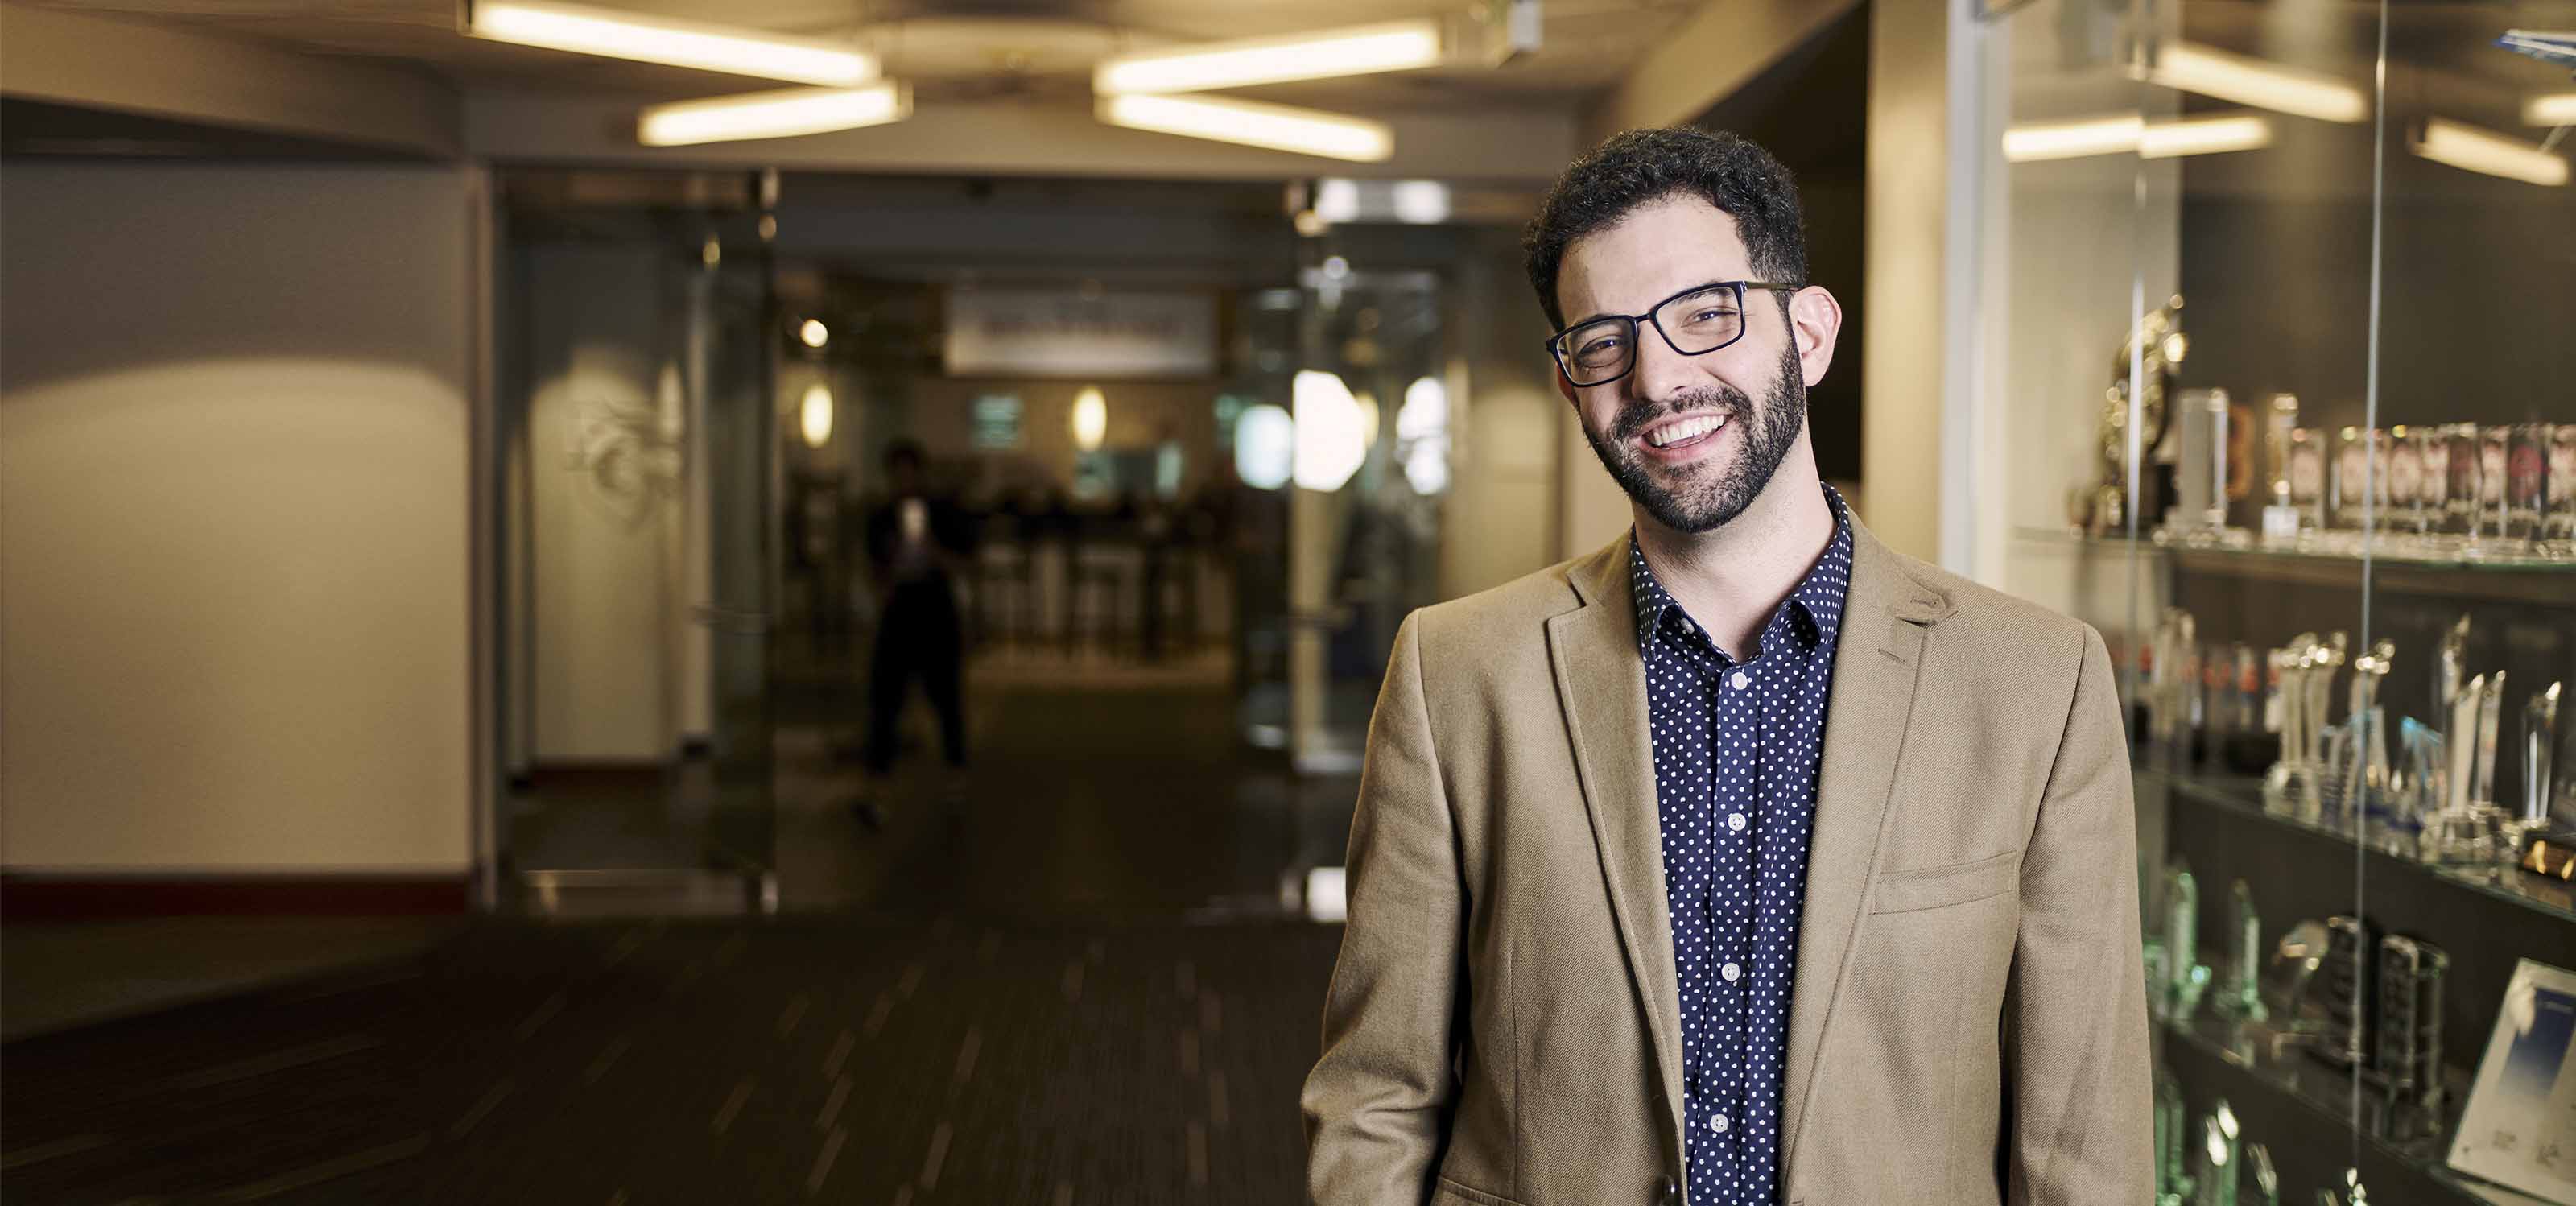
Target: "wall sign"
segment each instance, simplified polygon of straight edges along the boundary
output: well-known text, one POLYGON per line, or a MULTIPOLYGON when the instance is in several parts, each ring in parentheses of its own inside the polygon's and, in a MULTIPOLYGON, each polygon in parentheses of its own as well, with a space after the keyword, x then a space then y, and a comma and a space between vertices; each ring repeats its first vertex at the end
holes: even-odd
POLYGON ((1214 295, 1182 292, 1106 292, 1089 295, 1073 290, 985 289, 951 289, 946 296, 945 360, 949 375, 1133 378, 1214 376, 1216 368, 1216 320, 1214 295))
POLYGON ((980 450, 1017 450, 1024 444, 1022 423, 1023 409, 1021 400, 1017 395, 991 394, 976 397, 972 402, 973 446, 980 450))

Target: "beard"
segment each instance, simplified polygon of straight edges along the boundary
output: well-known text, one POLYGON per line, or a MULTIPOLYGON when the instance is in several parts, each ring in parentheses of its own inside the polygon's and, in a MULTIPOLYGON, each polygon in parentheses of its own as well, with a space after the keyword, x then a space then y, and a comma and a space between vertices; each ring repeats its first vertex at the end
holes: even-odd
POLYGON ((1665 401, 1632 403, 1617 415, 1606 434, 1582 423, 1586 438, 1612 478, 1653 520, 1678 533, 1695 534, 1711 531, 1738 517, 1766 488, 1805 424, 1806 391, 1793 337, 1763 403, 1757 406, 1741 391, 1721 383, 1665 401), (1694 462, 1671 471, 1681 479, 1668 485, 1658 479, 1658 471, 1634 448, 1634 441, 1647 427, 1681 413, 1718 408, 1728 415, 1726 427, 1741 431, 1735 455, 1721 462, 1694 462))

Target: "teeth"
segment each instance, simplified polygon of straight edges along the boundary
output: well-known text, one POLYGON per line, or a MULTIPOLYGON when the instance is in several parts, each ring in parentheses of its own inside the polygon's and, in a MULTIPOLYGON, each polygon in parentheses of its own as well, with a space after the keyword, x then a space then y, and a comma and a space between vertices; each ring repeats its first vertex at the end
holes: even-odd
POLYGON ((1655 429, 1648 433, 1648 442, 1657 447, 1664 447, 1696 438, 1722 428, 1726 421, 1725 416, 1703 416, 1683 420, 1655 429))

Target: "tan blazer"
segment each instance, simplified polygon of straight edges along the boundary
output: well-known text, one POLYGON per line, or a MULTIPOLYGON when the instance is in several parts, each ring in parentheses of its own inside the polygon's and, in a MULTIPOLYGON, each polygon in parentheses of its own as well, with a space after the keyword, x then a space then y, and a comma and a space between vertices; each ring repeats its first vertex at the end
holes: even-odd
MULTIPOLYGON (((2129 764, 2108 651, 2092 628, 1896 554, 1855 523, 1852 577, 1834 663, 1792 999, 1782 1118, 1783 1200, 1793 1206, 2123 1206, 2151 1199, 2150 1078, 2129 764)), ((1647 715, 1623 538, 1600 552, 1475 596, 1418 611, 1401 627, 1375 714, 1350 845, 1348 924, 1325 1010, 1323 1054, 1304 1087, 1311 1198, 1323 1206, 1612 1206, 1683 1201, 1679 1011, 1647 715)))

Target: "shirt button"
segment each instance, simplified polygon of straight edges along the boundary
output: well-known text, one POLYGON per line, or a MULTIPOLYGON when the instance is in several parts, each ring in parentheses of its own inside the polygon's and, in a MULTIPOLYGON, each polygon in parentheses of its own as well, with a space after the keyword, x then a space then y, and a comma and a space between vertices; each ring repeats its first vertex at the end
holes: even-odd
POLYGON ((1708 1125, 1712 1133, 1721 1135, 1726 1133, 1729 1127, 1728 1118, 1722 1113, 1716 1113, 1710 1117, 1708 1125))
POLYGON ((1724 980, 1731 983, 1739 979, 1742 971, 1736 962, 1728 962, 1721 967, 1721 975, 1724 980))
POLYGON ((1743 689, 1749 685, 1749 677, 1742 670, 1735 671, 1729 680, 1732 687, 1739 690, 1743 689))
POLYGON ((1746 816, 1740 813, 1734 813, 1728 817, 1728 825, 1731 831, 1740 832, 1744 830, 1748 823, 1746 816))

